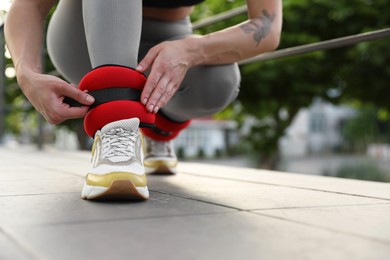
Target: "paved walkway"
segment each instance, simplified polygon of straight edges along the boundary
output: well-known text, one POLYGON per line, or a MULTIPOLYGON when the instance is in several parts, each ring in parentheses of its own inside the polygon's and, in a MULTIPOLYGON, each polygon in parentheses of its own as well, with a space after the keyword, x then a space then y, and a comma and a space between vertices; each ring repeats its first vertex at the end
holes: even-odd
POLYGON ((83 181, 83 174, 88 167, 89 153, 52 151, 39 152, 28 149, 0 148, 0 259, 16 260, 21 259, 171 259, 185 260, 190 259, 317 259, 390 259, 390 184, 339 179, 327 177, 299 175, 249 169, 186 163, 181 164, 177 176, 150 176, 148 185, 151 191, 151 198, 148 202, 128 203, 124 202, 106 203, 81 200, 79 194, 83 181))

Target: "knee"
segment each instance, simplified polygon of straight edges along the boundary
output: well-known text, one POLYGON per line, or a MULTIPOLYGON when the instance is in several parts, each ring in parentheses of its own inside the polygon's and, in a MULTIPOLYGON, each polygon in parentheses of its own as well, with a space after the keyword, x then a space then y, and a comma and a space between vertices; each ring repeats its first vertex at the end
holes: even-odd
POLYGON ((206 76, 204 79, 202 88, 204 92, 203 95, 203 101, 204 109, 209 110, 214 113, 219 111, 223 109, 229 105, 237 97, 239 90, 240 82, 241 78, 239 69, 237 64, 230 64, 228 65, 216 66, 210 67, 210 72, 206 74, 206 76))
POLYGON ((229 105, 238 95, 241 75, 237 64, 229 64, 231 65, 207 66, 201 66, 190 69, 183 82, 182 86, 169 103, 164 108, 164 113, 168 116, 180 121, 184 121, 189 119, 212 115, 220 111, 229 105))

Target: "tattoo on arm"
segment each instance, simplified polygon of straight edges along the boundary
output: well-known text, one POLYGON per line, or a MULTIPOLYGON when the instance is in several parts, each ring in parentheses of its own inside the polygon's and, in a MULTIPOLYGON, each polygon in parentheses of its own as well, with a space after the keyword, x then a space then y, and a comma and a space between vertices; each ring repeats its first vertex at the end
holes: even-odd
POLYGON ((272 22, 274 21, 275 15, 270 15, 267 10, 263 10, 260 15, 259 15, 253 19, 252 18, 249 22, 242 25, 239 27, 247 34, 253 33, 253 39, 255 42, 257 47, 259 45, 261 41, 265 38, 270 31, 271 30, 272 22))

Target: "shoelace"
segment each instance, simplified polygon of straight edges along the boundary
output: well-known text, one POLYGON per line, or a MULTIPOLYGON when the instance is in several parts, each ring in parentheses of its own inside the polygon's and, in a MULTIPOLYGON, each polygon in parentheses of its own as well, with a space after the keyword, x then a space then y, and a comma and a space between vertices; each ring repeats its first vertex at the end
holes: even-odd
POLYGON ((135 156, 135 145, 137 134, 134 132, 126 131, 121 128, 116 128, 110 130, 106 133, 102 135, 102 157, 109 159, 115 157, 124 157, 128 159, 135 156))

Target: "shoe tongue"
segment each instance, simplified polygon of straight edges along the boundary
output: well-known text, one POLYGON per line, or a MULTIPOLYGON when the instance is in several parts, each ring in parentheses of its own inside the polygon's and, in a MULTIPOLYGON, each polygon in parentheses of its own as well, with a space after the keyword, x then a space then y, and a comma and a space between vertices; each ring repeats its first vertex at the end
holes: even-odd
POLYGON ((102 133, 106 133, 112 129, 120 128, 130 131, 135 132, 138 130, 140 121, 139 120, 138 118, 132 118, 130 119, 126 119, 112 122, 104 126, 101 130, 102 133))

